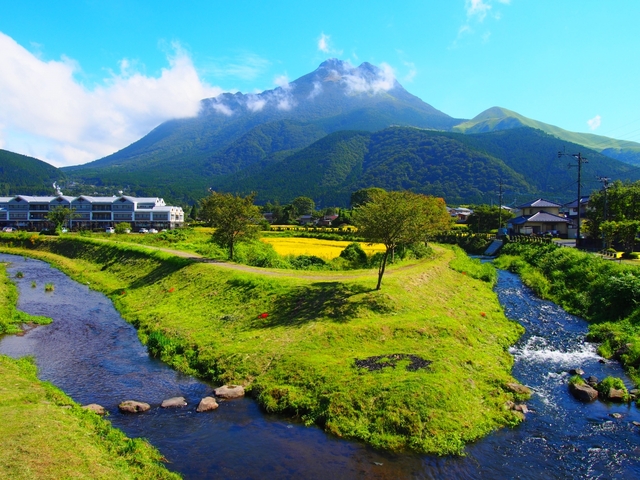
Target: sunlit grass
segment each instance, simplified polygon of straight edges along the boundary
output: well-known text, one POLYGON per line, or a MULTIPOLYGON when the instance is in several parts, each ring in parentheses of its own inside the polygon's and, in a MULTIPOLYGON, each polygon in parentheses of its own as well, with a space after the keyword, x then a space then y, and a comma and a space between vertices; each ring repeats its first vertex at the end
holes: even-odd
POLYGON ((448 264, 455 257, 453 250, 438 248, 436 257, 414 263, 408 268, 391 266, 381 291, 375 291, 376 273, 341 279, 301 276, 290 270, 286 276, 260 275, 187 260, 133 246, 94 243, 60 239, 33 245, 40 250, 17 250, 50 261, 78 280, 107 293, 123 316, 137 328, 142 341, 148 341, 150 350, 176 368, 214 382, 244 384, 266 410, 298 416, 308 423, 316 423, 337 436, 359 439, 379 448, 446 454, 462 453, 465 444, 503 426, 518 423, 518 417, 503 405, 514 397, 504 386, 513 380, 510 374, 512 360, 507 348, 516 341, 523 328, 506 319, 490 284, 453 270, 448 264), (357 367, 354 360, 394 354, 410 354, 431 362, 429 368, 410 372, 402 364, 372 372, 357 367))

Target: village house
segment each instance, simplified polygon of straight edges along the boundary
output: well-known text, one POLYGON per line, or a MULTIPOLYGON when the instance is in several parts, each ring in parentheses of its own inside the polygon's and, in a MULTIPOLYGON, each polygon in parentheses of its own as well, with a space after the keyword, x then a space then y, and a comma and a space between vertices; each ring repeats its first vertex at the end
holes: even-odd
POLYGON ((507 223, 507 229, 510 234, 544 234, 546 233, 567 238, 569 232, 569 228, 572 223, 571 220, 561 215, 560 210, 562 205, 539 198, 531 202, 526 203, 517 207, 514 212, 516 216, 507 223))

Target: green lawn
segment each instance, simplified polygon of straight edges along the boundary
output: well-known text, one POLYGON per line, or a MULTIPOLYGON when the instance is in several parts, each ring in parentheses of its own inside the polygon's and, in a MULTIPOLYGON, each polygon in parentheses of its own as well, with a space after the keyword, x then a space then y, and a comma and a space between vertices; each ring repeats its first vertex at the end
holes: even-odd
POLYGON ((17 252, 48 260, 75 278, 108 294, 126 319, 137 327, 141 338, 153 352, 178 369, 218 382, 244 384, 265 409, 298 416, 308 423, 316 423, 338 436, 362 440, 376 447, 395 450, 406 449, 439 454, 463 453, 464 445, 501 427, 519 423, 519 417, 503 405, 514 396, 504 386, 514 380, 510 374, 512 359, 507 350, 523 331, 519 325, 506 319, 489 282, 473 277, 487 277, 486 270, 449 249, 437 248, 437 258, 391 268, 380 291, 375 291, 376 271, 361 273, 357 276, 303 278, 306 273, 274 276, 237 271, 129 246, 99 243, 76 238, 38 239, 4 244, 3 251, 12 252, 19 246, 29 248, 17 252), (407 358, 375 371, 357 367, 356 361, 379 356, 384 363, 393 354, 411 355, 430 363, 428 367, 410 371, 407 358), (457 256, 455 270, 448 265, 457 256))

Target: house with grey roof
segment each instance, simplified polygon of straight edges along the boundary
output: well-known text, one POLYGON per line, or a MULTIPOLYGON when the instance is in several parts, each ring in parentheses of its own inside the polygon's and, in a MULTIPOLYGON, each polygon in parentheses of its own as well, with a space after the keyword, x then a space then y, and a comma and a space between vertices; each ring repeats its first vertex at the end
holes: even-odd
POLYGON ((510 234, 543 234, 547 232, 553 232, 560 236, 567 237, 569 232, 569 228, 572 224, 571 220, 565 217, 560 214, 560 209, 562 205, 539 198, 531 202, 526 203, 516 207, 515 211, 516 217, 510 220, 507 224, 507 228, 510 234))
POLYGON ((50 211, 58 207, 67 207, 74 211, 74 217, 69 222, 68 228, 79 229, 101 229, 114 226, 119 223, 127 222, 136 230, 142 228, 171 229, 183 226, 184 222, 184 212, 180 206, 167 206, 162 198, 152 197, 137 197, 123 196, 103 197, 82 195, 77 197, 64 196, 60 194, 55 196, 34 196, 18 195, 14 197, 0 197, 0 226, 6 226, 34 230, 38 230, 50 227, 47 216, 50 211))

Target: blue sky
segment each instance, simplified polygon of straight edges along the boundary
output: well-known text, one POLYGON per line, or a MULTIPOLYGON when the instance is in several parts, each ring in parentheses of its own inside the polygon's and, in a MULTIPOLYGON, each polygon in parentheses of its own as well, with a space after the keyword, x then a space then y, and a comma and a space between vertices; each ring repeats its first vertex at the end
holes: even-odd
POLYGON ((566 129, 640 141, 640 34, 636 28, 640 17, 640 1, 463 0, 341 1, 191 1, 187 2, 100 0, 70 1, 0 0, 0 148, 35 156, 58 166, 85 163, 127 146, 166 119, 197 114, 198 100, 227 91, 255 92, 270 89, 285 79, 291 81, 315 69, 325 59, 335 57, 357 65, 364 61, 391 67, 399 83, 414 95, 455 118, 471 118, 490 107, 499 106, 566 129))

